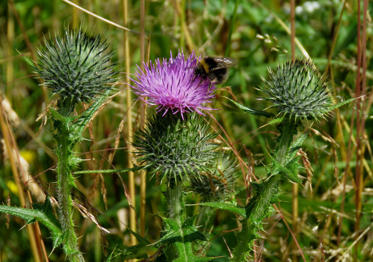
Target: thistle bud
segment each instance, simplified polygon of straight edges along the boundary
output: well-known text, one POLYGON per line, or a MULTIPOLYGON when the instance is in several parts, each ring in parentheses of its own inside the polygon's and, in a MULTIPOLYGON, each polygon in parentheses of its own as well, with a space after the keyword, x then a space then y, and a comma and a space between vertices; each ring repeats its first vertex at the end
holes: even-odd
POLYGON ((297 60, 293 62, 288 62, 278 67, 276 71, 269 70, 269 78, 266 82, 266 85, 261 89, 266 95, 264 99, 269 101, 274 105, 270 106, 277 109, 279 115, 295 121, 305 119, 313 119, 315 120, 326 117, 331 108, 332 103, 328 93, 326 82, 321 77, 314 67, 309 62, 301 60, 297 60))
POLYGON ((101 94, 110 87, 114 80, 115 71, 114 73, 111 63, 112 54, 107 51, 108 47, 107 43, 98 36, 94 37, 89 36, 81 31, 75 32, 67 31, 63 37, 55 37, 54 40, 46 41, 44 48, 38 50, 38 62, 35 67, 36 71, 47 87, 51 89, 52 93, 59 95, 59 105, 73 107, 69 110, 72 111, 76 103, 83 102, 88 102, 97 95, 101 94))
POLYGON ((160 175, 160 181, 167 180, 169 184, 179 183, 181 181, 188 180, 192 177, 198 176, 204 172, 208 172, 217 155, 216 149, 217 145, 212 141, 216 136, 210 132, 208 124, 197 113, 191 113, 184 116, 184 121, 179 115, 168 112, 166 115, 156 114, 149 122, 146 129, 142 131, 138 131, 135 136, 135 140, 134 144, 137 149, 136 153, 142 163, 146 166, 150 173, 160 175))

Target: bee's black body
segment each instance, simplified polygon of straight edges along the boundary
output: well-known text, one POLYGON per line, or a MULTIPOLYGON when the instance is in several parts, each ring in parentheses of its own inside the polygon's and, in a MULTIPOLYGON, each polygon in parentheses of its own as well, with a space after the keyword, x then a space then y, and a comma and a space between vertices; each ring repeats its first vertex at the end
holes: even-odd
POLYGON ((233 60, 229 58, 223 57, 205 57, 201 60, 200 60, 194 72, 196 76, 198 76, 204 79, 209 79, 210 81, 218 84, 223 82, 226 79, 228 67, 232 66, 233 62, 233 60))

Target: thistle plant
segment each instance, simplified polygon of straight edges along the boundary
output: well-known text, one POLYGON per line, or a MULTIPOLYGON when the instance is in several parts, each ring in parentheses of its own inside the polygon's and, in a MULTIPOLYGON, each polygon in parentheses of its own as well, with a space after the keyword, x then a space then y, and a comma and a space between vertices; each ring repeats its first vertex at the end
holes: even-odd
POLYGON ((81 161, 73 152, 74 147, 82 138, 82 133, 85 127, 105 100, 111 91, 111 87, 114 81, 115 73, 110 61, 112 56, 108 51, 108 46, 99 36, 91 37, 81 31, 75 32, 67 31, 63 37, 57 37, 53 40, 46 42, 45 47, 38 51, 38 63, 35 67, 36 71, 45 84, 57 97, 57 110, 51 109, 55 140, 57 145, 56 152, 58 158, 57 169, 57 193, 59 222, 63 233, 61 239, 66 255, 70 261, 85 261, 78 247, 77 238, 74 229, 71 189, 75 184, 72 172, 81 161), (85 111, 79 115, 73 114, 75 106, 81 102, 91 102, 95 97, 96 101, 85 111))
POLYGON ((62 244, 65 253, 69 261, 85 261, 78 247, 77 237, 74 230, 73 213, 73 204, 71 194, 71 190, 75 183, 72 173, 82 160, 74 154, 74 146, 82 140, 82 134, 86 126, 92 119, 97 111, 107 99, 112 91, 112 85, 115 80, 115 73, 111 64, 112 55, 108 51, 108 45, 99 36, 91 37, 81 31, 75 32, 67 30, 63 37, 56 36, 53 40, 46 41, 45 46, 37 51, 38 57, 38 63, 33 65, 34 69, 46 86, 50 89, 57 100, 57 108, 49 108, 50 117, 52 120, 54 136, 56 143, 57 165, 57 179, 58 221, 55 219, 53 211, 48 198, 42 206, 36 206, 32 209, 7 206, 0 205, 0 211, 23 218, 29 223, 38 221, 50 230, 54 244, 54 248, 62 244), (88 103, 95 100, 86 110, 79 114, 74 113, 76 105, 82 102, 88 103))
POLYGON ((197 58, 193 53, 186 60, 183 53, 179 53, 174 59, 171 54, 170 59, 156 60, 154 64, 144 64, 144 69, 138 68, 133 87, 135 93, 148 104, 156 106, 157 115, 149 119, 146 129, 136 133, 135 141, 136 153, 140 162, 144 165, 153 176, 158 177, 160 182, 167 184, 166 196, 168 205, 168 217, 164 218, 164 235, 158 243, 165 245, 163 252, 168 261, 197 261, 197 257, 193 254, 192 242, 204 238, 192 222, 194 218, 188 218, 185 211, 185 202, 184 198, 185 190, 189 185, 196 186, 201 181, 206 188, 206 177, 212 177, 216 175, 217 161, 220 155, 217 150, 218 146, 214 141, 216 135, 210 131, 209 125, 201 116, 204 110, 212 110, 205 104, 212 100, 214 96, 213 92, 215 88, 213 83, 194 74, 194 69, 197 64, 197 58))
MULTIPOLYGON (((268 176, 260 183, 255 186, 255 193, 253 197, 245 208, 245 217, 242 222, 242 230, 237 237, 237 245, 234 251, 234 261, 245 261, 250 254, 253 242, 257 238, 259 238, 259 232, 262 228, 262 220, 271 214, 271 204, 275 202, 282 183, 288 181, 298 183, 302 182, 298 177, 298 172, 299 168, 297 152, 301 146, 306 136, 302 127, 304 121, 316 121, 320 119, 325 118, 332 109, 332 103, 327 90, 326 82, 321 78, 319 74, 309 62, 300 60, 292 62, 288 62, 280 66, 274 71, 269 70, 269 76, 261 90, 264 95, 264 99, 271 103, 270 108, 276 109, 273 116, 276 116, 280 123, 278 127, 280 135, 277 141, 276 149, 271 156, 270 170, 268 176)), ((264 115, 269 116, 268 111, 264 115)))
POLYGON ((56 143, 57 165, 57 180, 58 220, 55 220, 48 198, 43 207, 31 209, 1 206, 0 211, 26 219, 29 223, 36 220, 45 225, 51 232, 55 248, 61 244, 69 261, 85 261, 78 247, 77 237, 74 230, 73 213, 73 204, 71 194, 71 189, 75 184, 72 172, 82 160, 75 155, 73 149, 76 144, 82 140, 82 133, 89 121, 93 118, 95 113, 105 101, 110 93, 115 74, 111 64, 111 54, 107 51, 108 45, 98 37, 91 37, 81 31, 75 32, 67 31, 63 37, 56 37, 52 40, 46 42, 44 48, 38 50, 38 63, 33 66, 41 79, 57 98, 57 109, 49 108, 49 110, 53 125, 56 143), (76 105, 81 102, 90 102, 95 99, 88 109, 78 115, 73 113, 76 105))

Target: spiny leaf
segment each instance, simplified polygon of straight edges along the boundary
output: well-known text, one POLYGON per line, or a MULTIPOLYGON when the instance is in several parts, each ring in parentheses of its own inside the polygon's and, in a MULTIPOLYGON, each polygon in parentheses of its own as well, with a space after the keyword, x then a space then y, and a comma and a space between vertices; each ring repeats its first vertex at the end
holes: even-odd
POLYGON ((210 207, 217 209, 226 210, 244 217, 246 216, 245 209, 246 208, 236 206, 236 204, 227 202, 202 202, 198 204, 195 205, 198 205, 210 207))
POLYGON ((165 253, 169 256, 170 261, 189 262, 209 261, 213 260, 211 258, 201 257, 195 256, 193 252, 192 243, 197 240, 206 240, 203 234, 199 232, 197 228, 192 224, 193 218, 187 219, 181 226, 177 220, 169 218, 163 218, 165 225, 165 232, 167 232, 160 240, 152 244, 167 244, 170 251, 165 253))
POLYGON ((288 163, 292 161, 297 157, 297 153, 303 144, 306 138, 307 138, 307 134, 301 134, 295 141, 294 140, 290 146, 290 148, 288 154, 287 154, 285 163, 288 163))
POLYGON ((173 219, 169 218, 163 218, 163 220, 165 224, 165 230, 166 234, 161 237, 161 239, 156 242, 152 243, 152 245, 154 245, 173 242, 175 241, 190 242, 197 240, 204 240, 206 239, 203 234, 199 232, 197 228, 190 223, 191 219, 187 219, 181 227, 179 226, 178 222, 173 219))
POLYGON ((281 123, 284 119, 283 115, 282 117, 277 118, 273 119, 267 123, 266 122, 266 126, 275 125, 281 123))
POLYGON ((106 101, 112 93, 112 89, 109 89, 104 92, 102 96, 95 100, 89 108, 83 112, 83 113, 76 122, 74 126, 75 129, 77 134, 81 135, 84 130, 86 126, 92 119, 97 111, 106 101))
POLYGON ((299 184, 302 183, 302 179, 299 176, 299 170, 301 167, 300 163, 298 158, 296 158, 287 164, 286 169, 287 172, 286 173, 284 172, 285 175, 290 181, 295 182, 299 184))
POLYGON ((246 112, 250 113, 254 115, 258 115, 268 117, 272 117, 273 115, 273 114, 263 111, 249 108, 243 105, 242 105, 235 101, 227 97, 224 97, 227 99, 237 106, 240 109, 246 112))
MULTIPOLYGON (((131 246, 123 246, 118 250, 114 253, 111 254, 112 258, 120 256, 121 260, 121 261, 129 259, 135 259, 135 258, 140 260, 148 258, 148 254, 154 253, 156 249, 155 248, 145 244, 137 244, 139 245, 131 246)), ((107 260, 105 261, 109 261, 111 260, 107 260)), ((119 260, 114 260, 117 261, 119 260)))
POLYGON ((359 98, 357 98, 353 97, 355 98, 351 98, 347 100, 341 102, 337 104, 331 106, 330 111, 332 111, 344 105, 352 102, 359 98))
POLYGON ((39 204, 40 203, 33 204, 33 208, 34 210, 38 210, 44 213, 53 224, 58 225, 59 225, 59 223, 54 214, 53 209, 50 198, 51 197, 47 196, 44 202, 45 203, 39 204))
POLYGON ((49 111, 53 118, 54 119, 59 121, 65 125, 67 125, 71 120, 71 118, 69 117, 64 116, 61 114, 56 110, 52 108, 49 108, 49 111))
POLYGON ((143 246, 148 245, 151 243, 146 239, 144 238, 139 234, 135 232, 128 228, 127 228, 124 233, 129 233, 135 235, 135 236, 139 242, 139 247, 140 245, 143 246))
POLYGON ((187 257, 187 260, 184 259, 186 258, 182 258, 180 257, 175 260, 172 261, 174 262, 203 262, 207 261, 206 262, 212 261, 218 258, 206 257, 198 257, 194 256, 192 257, 187 257))
POLYGON ((272 157, 273 167, 271 174, 274 175, 278 175, 276 174, 281 173, 284 175, 289 179, 297 183, 301 183, 302 181, 298 176, 298 172, 295 172, 297 171, 293 169, 294 167, 295 166, 291 166, 293 161, 297 161, 297 159, 296 158, 289 161, 288 161, 286 166, 283 165, 275 159, 273 158, 272 157), (291 164, 290 166, 293 168, 289 168, 289 164, 291 164))
POLYGON ((19 55, 21 55, 22 59, 31 67, 34 67, 34 63, 30 57, 26 56, 21 52, 18 50, 16 50, 19 55))
POLYGON ((145 166, 137 166, 135 164, 133 168, 119 169, 113 169, 95 170, 81 170, 73 172, 73 175, 88 174, 105 173, 125 173, 123 174, 133 171, 137 171, 148 168, 145 166))
POLYGON ((117 247, 114 247, 110 254, 109 255, 106 259, 105 262, 112 262, 115 257, 118 256, 116 249, 117 251, 117 247))
POLYGON ((35 220, 39 222, 45 226, 49 229, 51 233, 53 238, 54 246, 55 247, 59 246, 61 243, 62 237, 62 232, 59 226, 55 223, 55 219, 51 219, 50 214, 47 214, 40 210, 16 207, 8 206, 4 205, 0 205, 0 212, 15 216, 17 216, 27 221, 33 221, 35 220))
POLYGON ((36 209, 32 209, 16 207, 8 206, 4 205, 0 205, 0 212, 19 217, 26 220, 30 220, 34 219, 40 222, 54 233, 59 234, 61 233, 61 230, 58 225, 57 225, 50 219, 48 215, 41 211, 36 209))
POLYGON ((292 141, 291 148, 292 150, 296 150, 303 145, 304 142, 307 137, 307 134, 304 134, 300 135, 293 143, 292 141))

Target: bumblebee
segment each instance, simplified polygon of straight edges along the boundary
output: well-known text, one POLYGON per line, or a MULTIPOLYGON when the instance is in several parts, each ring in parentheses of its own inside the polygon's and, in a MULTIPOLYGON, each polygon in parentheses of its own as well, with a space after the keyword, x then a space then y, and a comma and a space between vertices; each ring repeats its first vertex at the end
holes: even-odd
POLYGON ((227 77, 228 68, 232 66, 234 63, 232 59, 225 57, 211 57, 207 56, 200 60, 197 65, 194 71, 194 73, 196 77, 200 77, 203 79, 208 79, 212 82, 218 84, 219 84, 225 81, 227 77))

